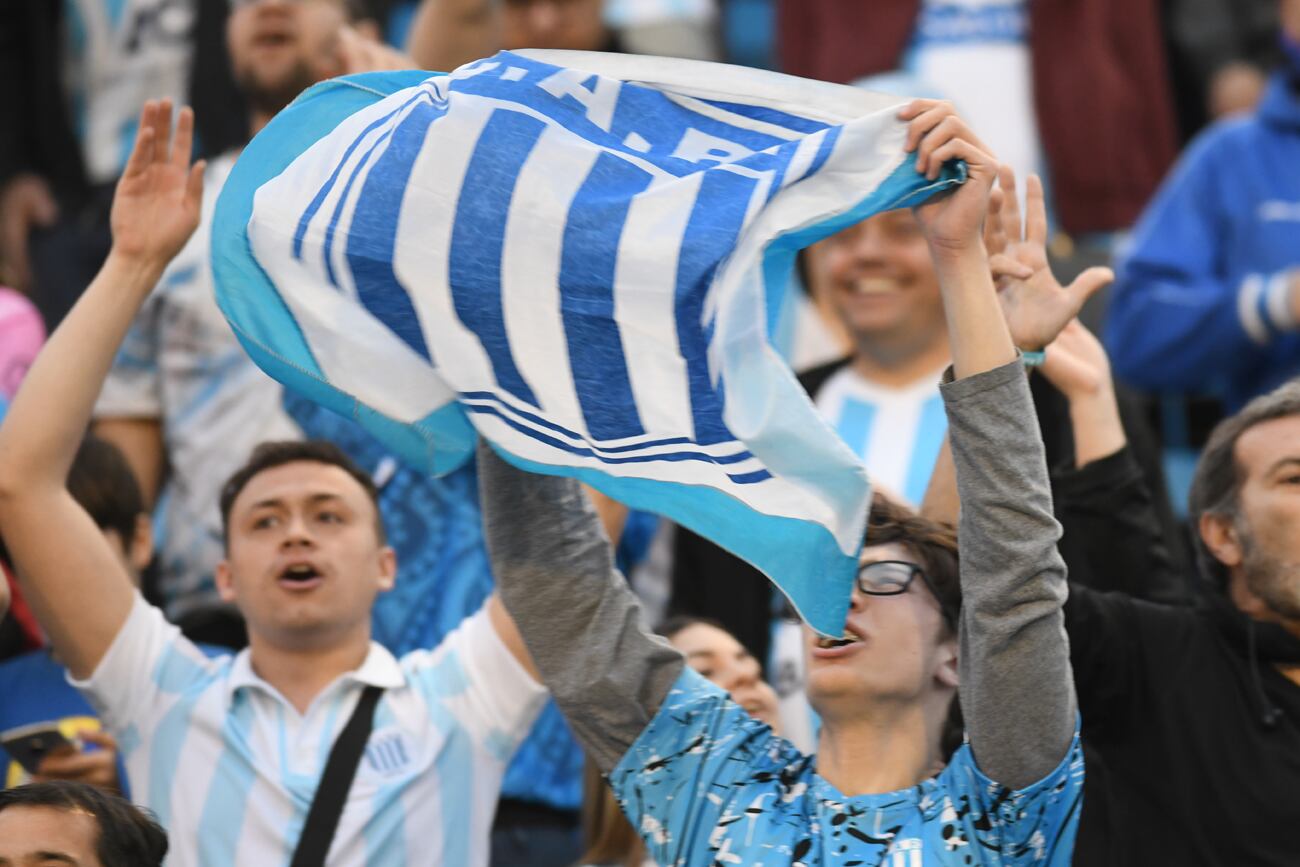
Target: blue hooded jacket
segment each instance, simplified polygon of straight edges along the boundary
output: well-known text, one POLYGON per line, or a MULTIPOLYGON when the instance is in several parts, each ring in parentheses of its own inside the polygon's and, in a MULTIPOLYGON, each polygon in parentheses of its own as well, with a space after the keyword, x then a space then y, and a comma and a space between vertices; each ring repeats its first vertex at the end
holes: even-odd
POLYGON ((1300 267, 1300 91, 1284 71, 1274 76, 1255 115, 1221 122, 1200 135, 1166 179, 1136 227, 1129 251, 1120 260, 1104 337, 1118 376, 1146 390, 1209 392, 1221 398, 1230 412, 1300 372, 1300 327, 1287 307, 1287 271, 1300 267))

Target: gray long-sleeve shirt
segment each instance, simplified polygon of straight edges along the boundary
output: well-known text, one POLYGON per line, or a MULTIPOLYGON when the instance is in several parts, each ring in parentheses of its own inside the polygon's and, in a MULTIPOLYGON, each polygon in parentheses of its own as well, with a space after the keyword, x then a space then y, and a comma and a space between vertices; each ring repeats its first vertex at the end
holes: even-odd
MULTIPOLYGON (((1040 779, 1060 763, 1072 741, 1076 712, 1062 608, 1066 595, 1065 569, 1055 547, 1060 531, 1054 518, 1042 445, 1023 367, 1017 362, 943 386, 962 510, 959 538, 964 601, 960 629, 961 698, 972 748, 984 774, 1013 789, 1040 779)), ((570 479, 524 474, 482 448, 480 476, 488 544, 500 592, 545 680, 578 738, 602 771, 611 771, 650 722, 685 665, 682 656, 643 623, 637 601, 613 566, 611 551, 595 513, 578 484, 570 479)))

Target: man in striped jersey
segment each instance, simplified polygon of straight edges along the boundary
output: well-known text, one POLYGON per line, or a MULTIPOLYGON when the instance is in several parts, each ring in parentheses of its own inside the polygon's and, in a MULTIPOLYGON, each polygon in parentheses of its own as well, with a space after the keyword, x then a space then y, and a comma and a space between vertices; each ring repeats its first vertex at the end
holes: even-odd
POLYGON ((436 648, 395 658, 370 638, 371 606, 395 578, 395 555, 385 543, 372 483, 335 448, 321 443, 274 444, 261 448, 222 492, 227 552, 217 574, 221 595, 238 606, 249 624, 250 649, 231 659, 208 660, 136 592, 96 526, 66 491, 67 472, 116 349, 160 272, 193 233, 199 218, 203 166, 189 166, 193 114, 183 110, 172 140, 170 105, 151 103, 145 108, 135 149, 117 191, 112 214, 114 247, 103 269, 37 359, 0 433, 0 525, 30 602, 59 655, 119 741, 136 799, 156 814, 173 839, 168 865, 287 864, 298 842, 332 745, 369 686, 382 689, 368 740, 348 791, 326 864, 485 865, 492 814, 506 763, 539 711, 546 694, 510 618, 494 597, 436 648))

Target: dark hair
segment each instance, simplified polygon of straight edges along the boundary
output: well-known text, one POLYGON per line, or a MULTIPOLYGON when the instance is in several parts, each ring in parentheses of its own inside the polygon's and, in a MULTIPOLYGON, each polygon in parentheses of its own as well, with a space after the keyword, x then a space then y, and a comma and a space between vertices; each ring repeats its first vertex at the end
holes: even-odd
POLYGON ((120 538, 128 547, 135 536, 138 519, 146 510, 139 483, 121 451, 113 444, 89 434, 80 445, 69 472, 66 487, 72 497, 91 517, 101 530, 113 530, 120 538))
POLYGON ((674 636, 688 628, 697 625, 702 625, 712 627, 731 635, 730 631, 720 622, 711 618, 685 614, 676 614, 669 616, 659 623, 655 630, 656 634, 671 641, 674 636))
POLYGON ((875 493, 872 500, 864 544, 868 546, 895 543, 903 544, 915 555, 924 573, 926 585, 939 603, 946 624, 952 632, 956 633, 962 601, 959 567, 957 536, 952 526, 923 517, 879 493, 875 493))
POLYGON ((1189 496, 1189 514, 1193 523, 1191 535, 1199 564, 1206 575, 1220 588, 1227 587, 1227 569, 1210 551, 1201 537, 1197 524, 1202 515, 1222 516, 1236 521, 1239 516, 1239 497, 1245 474, 1236 459, 1236 444, 1246 431, 1265 422, 1300 414, 1300 379, 1295 379, 1264 395, 1255 398, 1237 413, 1221 421, 1212 431, 1195 469, 1189 496))
POLYGON ((222 487, 220 497, 223 537, 228 543, 231 510, 235 499, 253 478, 266 470, 296 462, 309 462, 338 467, 343 470, 361 485, 374 506, 376 515, 376 531, 382 544, 387 539, 379 509, 378 491, 372 478, 334 443, 322 440, 272 441, 262 443, 255 448, 247 462, 233 474, 222 487))
POLYGON ((87 784, 65 781, 49 781, 0 790, 0 812, 10 807, 48 808, 89 813, 97 822, 96 854, 103 867, 154 867, 161 865, 168 850, 167 834, 151 815, 134 806, 123 798, 87 784))

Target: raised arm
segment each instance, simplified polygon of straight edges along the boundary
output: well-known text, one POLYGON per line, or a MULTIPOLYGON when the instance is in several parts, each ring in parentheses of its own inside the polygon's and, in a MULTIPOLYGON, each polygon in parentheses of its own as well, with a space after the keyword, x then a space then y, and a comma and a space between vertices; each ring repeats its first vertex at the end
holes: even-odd
POLYGON ((198 226, 203 164, 189 165, 194 116, 182 109, 173 141, 169 102, 145 104, 134 149, 117 188, 111 215, 113 247, 102 269, 38 356, 0 429, 0 533, 6 540, 26 598, 59 655, 76 678, 91 675, 130 612, 134 594, 127 573, 88 514, 68 495, 66 478, 99 391, 127 327, 168 263, 198 226))
MULTIPOLYGON (((955 193, 917 208, 940 281, 948 322, 955 381, 942 386, 961 507, 959 535, 963 605, 960 633, 961 700, 971 744, 980 767, 990 777, 1010 787, 1023 787, 1045 776, 1064 759, 1074 734, 1076 710, 1061 610, 1066 596, 1065 569, 1055 546, 1060 530, 1053 517, 1045 459, 1026 379, 1018 361, 1010 321, 1020 341, 1049 340, 1076 312, 1087 293, 1050 286, 1027 256, 1009 264, 1003 304, 1022 315, 1004 317, 980 233, 997 165, 964 126, 944 152, 918 155, 918 161, 959 158, 966 161, 971 178, 955 193)), ((913 124, 962 124, 944 106, 920 105, 913 124)), ((1012 242, 1022 240, 1018 227, 1012 242)))
POLYGON ((603 773, 613 769, 652 718, 685 665, 680 653, 649 631, 634 595, 614 566, 611 549, 596 511, 575 480, 520 472, 481 444, 478 458, 486 537, 500 597, 511 615, 543 680, 564 713, 574 733, 603 773))

